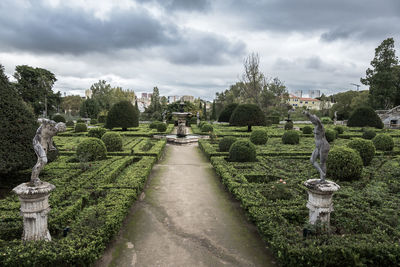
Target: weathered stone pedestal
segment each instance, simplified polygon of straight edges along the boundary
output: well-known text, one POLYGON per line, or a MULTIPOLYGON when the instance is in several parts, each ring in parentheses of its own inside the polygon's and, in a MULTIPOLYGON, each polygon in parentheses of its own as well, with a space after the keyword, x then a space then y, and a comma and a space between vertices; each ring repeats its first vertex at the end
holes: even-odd
POLYGON ((178 121, 177 136, 180 137, 185 137, 187 135, 186 130, 186 120, 182 118, 179 118, 178 121))
POLYGON ((50 210, 48 199, 50 194, 55 188, 55 186, 51 184, 46 182, 42 182, 40 186, 30 186, 30 183, 24 183, 19 185, 13 189, 13 192, 17 194, 19 198, 21 204, 20 213, 23 218, 23 226, 24 228, 23 233, 22 240, 29 241, 35 241, 40 240, 51 241, 51 237, 47 225, 47 215, 50 210))
POLYGON ((318 179, 310 179, 303 183, 307 187, 308 195, 308 201, 306 206, 309 210, 309 223, 314 225, 318 222, 328 227, 330 223, 330 214, 333 210, 333 204, 332 199, 333 193, 339 190, 340 186, 335 183, 331 181, 327 181, 322 182, 318 179))

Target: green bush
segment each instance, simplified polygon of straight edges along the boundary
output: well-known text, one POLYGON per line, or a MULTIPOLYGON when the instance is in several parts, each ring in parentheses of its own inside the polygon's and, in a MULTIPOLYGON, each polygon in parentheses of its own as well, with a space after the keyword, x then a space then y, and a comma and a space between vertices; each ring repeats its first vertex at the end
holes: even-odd
POLYGON ((358 152, 353 149, 347 147, 335 146, 329 152, 327 160, 327 177, 335 180, 348 181, 357 180, 360 178, 363 166, 363 162, 358 152))
POLYGON ((343 126, 335 126, 334 129, 338 134, 343 134, 345 129, 343 126))
POLYGON ((161 124, 163 122, 157 121, 153 121, 149 124, 149 128, 152 129, 157 129, 157 126, 161 124))
POLYGON ((201 128, 201 131, 204 132, 211 132, 213 131, 213 127, 212 125, 208 123, 204 123, 201 128))
MULTIPOLYGON (((14 88, 9 82, 7 77, 4 73, 3 65, 0 65, 0 148, 0 173, 4 174, 15 171, 32 167, 35 163, 37 159, 33 150, 32 141, 39 125, 37 124, 36 119, 32 111, 19 96, 14 88)), ((0 175, 0 177, 6 177, 1 175, 0 175)))
POLYGON ((88 131, 88 137, 95 137, 101 139, 101 137, 105 134, 107 130, 104 128, 96 127, 98 128, 90 128, 88 131))
POLYGON ((237 126, 247 126, 248 128, 248 132, 251 132, 251 127, 259 125, 260 126, 264 126, 265 124, 265 116, 261 109, 256 105, 252 104, 241 104, 234 110, 230 119, 230 125, 237 126))
POLYGON ((384 125, 383 124, 383 123, 375 111, 370 107, 361 107, 359 108, 358 108, 351 114, 347 123, 347 126, 354 127, 363 127, 368 126, 377 128, 382 129, 384 125))
POLYGON ((64 123, 66 122, 65 117, 60 114, 57 114, 53 116, 52 119, 54 121, 58 123, 58 122, 62 122, 64 123))
POLYGON ((280 121, 279 116, 268 116, 267 115, 266 120, 268 120, 272 123, 270 124, 279 124, 280 121))
POLYGON ((167 128, 167 124, 162 122, 158 124, 156 129, 157 129, 158 132, 165 132, 167 128))
POLYGON ((225 107, 220 114, 218 120, 220 122, 229 122, 232 114, 235 109, 237 108, 238 104, 236 103, 232 103, 225 107))
POLYGON ((321 123, 324 124, 332 124, 333 122, 331 118, 327 117, 322 117, 321 119, 321 123))
POLYGON ((376 149, 378 150, 385 151, 389 151, 393 150, 394 146, 394 142, 392 137, 390 135, 384 134, 377 134, 372 140, 376 149))
POLYGON ((99 115, 98 118, 98 122, 101 123, 105 123, 107 119, 107 116, 105 115, 99 115))
POLYGON ((291 121, 287 121, 284 126, 284 129, 287 130, 293 130, 293 122, 291 121))
POLYGON ((85 121, 84 121, 80 118, 79 118, 76 123, 85 123, 85 121))
POLYGON ((367 139, 369 140, 373 139, 376 135, 376 132, 373 130, 371 129, 367 129, 363 132, 362 137, 363 139, 367 139))
POLYGON ((78 145, 76 152, 78 159, 82 161, 93 161, 103 159, 105 159, 107 151, 104 143, 101 139, 90 137, 89 137, 85 139, 78 145))
POLYGON ((267 143, 268 137, 267 131, 266 131, 262 129, 258 129, 258 130, 253 131, 250 136, 250 140, 253 144, 258 145, 262 145, 267 143))
POLYGON ((334 141, 336 138, 337 132, 335 130, 329 129, 325 129, 325 136, 327 141, 330 142, 334 141))
POLYGON ((90 124, 92 125, 96 125, 98 123, 97 119, 91 119, 90 124))
POLYGON ((363 161, 363 165, 365 166, 369 165, 373 158, 375 154, 375 147, 372 141, 359 138, 355 138, 348 143, 347 146, 357 151, 360 155, 363 161))
POLYGON ((222 152, 228 152, 232 144, 237 141, 237 138, 236 138, 232 136, 226 136, 221 139, 219 143, 219 151, 222 152))
POLYGON ((72 120, 70 120, 66 122, 66 126, 69 127, 74 127, 75 124, 74 123, 72 120))
POLYGON ((108 114, 105 126, 105 128, 112 129, 116 127, 121 127, 123 131, 126 131, 128 127, 139 127, 139 115, 137 111, 130 101, 122 101, 113 105, 111 109, 108 114))
POLYGON ((75 127, 75 131, 76 133, 81 132, 85 132, 87 131, 87 127, 85 123, 76 123, 75 127))
POLYGON ((111 152, 118 151, 122 151, 123 145, 122 137, 118 134, 120 133, 112 132, 106 132, 101 138, 101 139, 104 143, 107 149, 107 151, 111 152))
POLYGON ((246 140, 238 140, 231 145, 229 152, 229 160, 235 162, 251 162, 256 161, 256 149, 254 145, 250 141, 246 140))
POLYGON ((299 133, 297 131, 293 130, 287 130, 289 131, 285 131, 282 137, 282 140, 283 144, 290 144, 294 145, 295 144, 299 144, 299 138, 300 140, 299 133))
POLYGON ((313 127, 312 127, 308 125, 306 127, 305 125, 302 129, 302 133, 305 134, 312 134, 313 132, 313 127))
POLYGON ((206 121, 200 121, 198 127, 200 129, 201 129, 203 125, 207 123, 206 121))

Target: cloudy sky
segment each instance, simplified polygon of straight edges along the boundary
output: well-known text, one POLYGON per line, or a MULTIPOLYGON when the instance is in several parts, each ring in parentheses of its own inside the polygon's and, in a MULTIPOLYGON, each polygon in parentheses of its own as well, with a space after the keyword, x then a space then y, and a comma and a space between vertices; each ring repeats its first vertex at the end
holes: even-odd
POLYGON ((55 73, 58 80, 54 88, 68 94, 84 94, 84 90, 100 79, 106 80, 113 86, 119 86, 139 92, 151 92, 154 86, 158 86, 162 95, 178 95, 189 94, 211 100, 218 93, 238 81, 243 71, 243 59, 252 52, 260 54, 261 69, 267 77, 280 77, 290 91, 314 89, 327 93, 355 89, 350 83, 359 84, 374 55, 374 50, 385 38, 394 37, 398 55, 400 52, 400 0, 196 0, 67 0, 0 0, 0 63, 5 67, 7 75, 12 76, 16 65, 26 64, 31 66, 45 68, 55 73))

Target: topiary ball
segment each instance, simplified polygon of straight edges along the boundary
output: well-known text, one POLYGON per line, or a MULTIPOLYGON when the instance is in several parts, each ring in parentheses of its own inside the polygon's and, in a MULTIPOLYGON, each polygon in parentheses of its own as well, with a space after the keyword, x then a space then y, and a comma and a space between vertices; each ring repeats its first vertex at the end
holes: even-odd
POLYGON ((344 128, 343 126, 335 126, 334 129, 338 134, 343 134, 345 129, 344 128))
POLYGON ((347 123, 347 126, 354 127, 363 127, 368 126, 377 128, 382 129, 384 125, 382 121, 373 108, 364 106, 365 107, 360 107, 354 110, 350 116, 347 123))
POLYGON ((229 160, 235 162, 251 162, 256 161, 256 149, 254 145, 250 141, 246 140, 238 140, 232 144, 229 150, 229 160))
POLYGON ((208 123, 204 123, 201 128, 201 131, 204 132, 211 132, 213 131, 213 127, 212 125, 208 123))
POLYGON ((84 123, 84 122, 81 118, 77 120, 77 123, 84 123))
POLYGON ((52 120, 58 123, 58 122, 62 122, 65 123, 66 121, 64 117, 65 116, 59 115, 61 114, 57 114, 53 116, 52 120))
POLYGON ((282 137, 282 140, 283 144, 299 144, 299 140, 300 138, 298 132, 294 130, 288 130, 290 131, 285 131, 285 132, 282 137))
POLYGON ((365 166, 369 165, 373 158, 375 154, 375 147, 372 141, 359 138, 355 138, 348 143, 347 146, 357 151, 361 157, 363 161, 363 165, 365 166))
POLYGON ((76 133, 81 132, 85 132, 87 131, 87 127, 85 123, 76 123, 75 127, 75 131, 76 133))
POLYGON ((66 126, 69 127, 74 127, 74 125, 75 125, 73 121, 70 120, 66 122, 66 126))
POLYGON ((157 126, 156 128, 158 132, 165 132, 167 129, 167 125, 164 123, 160 122, 157 126))
POLYGON ((302 133, 305 134, 312 134, 313 130, 313 127, 306 125, 308 126, 304 126, 302 129, 302 133))
POLYGON ((325 136, 327 141, 330 142, 334 141, 336 138, 337 132, 334 130, 330 129, 326 129, 325 132, 325 136))
POLYGON ((384 134, 377 134, 372 140, 376 149, 378 150, 385 151, 389 151, 393 150, 394 146, 394 142, 392 137, 390 135, 384 134))
POLYGON ((90 124, 93 125, 97 124, 98 123, 97 119, 91 119, 90 124))
POLYGON ((219 151, 222 152, 228 152, 232 144, 237 141, 237 138, 236 138, 232 136, 227 136, 223 138, 222 138, 219 143, 219 151))
POLYGON ((122 151, 123 143, 122 138, 118 133, 114 132, 106 132, 101 138, 101 139, 104 143, 107 149, 107 151, 111 152, 118 151, 122 151))
POLYGON ((363 166, 363 162, 358 152, 353 149, 346 147, 336 146, 330 150, 328 155, 327 162, 327 176, 335 180, 348 181, 356 180, 360 178, 363 166))
POLYGON ((293 122, 291 121, 289 121, 285 123, 284 128, 286 130, 293 130, 293 122))
POLYGON ((253 131, 251 135, 250 136, 250 140, 253 144, 258 145, 262 145, 266 144, 267 140, 268 140, 268 136, 267 131, 266 131, 262 129, 258 129, 258 130, 253 131))
POLYGON ((107 149, 103 141, 97 138, 89 137, 84 140, 78 145, 76 153, 79 160, 84 161, 92 161, 104 159, 106 158, 107 149))
POLYGON ((149 126, 150 129, 157 129, 157 126, 161 123, 163 122, 157 121, 152 121, 149 126))
POLYGON ((371 129, 368 129, 364 131, 362 135, 362 138, 365 139, 371 140, 372 139, 376 136, 376 132, 375 131, 371 129))
POLYGON ((324 124, 329 124, 333 123, 331 118, 329 117, 322 117, 321 119, 321 123, 324 124))
POLYGON ((97 128, 93 128, 89 129, 88 133, 88 137, 95 137, 100 139, 106 132, 107 130, 105 128, 101 128, 99 127, 97 128))

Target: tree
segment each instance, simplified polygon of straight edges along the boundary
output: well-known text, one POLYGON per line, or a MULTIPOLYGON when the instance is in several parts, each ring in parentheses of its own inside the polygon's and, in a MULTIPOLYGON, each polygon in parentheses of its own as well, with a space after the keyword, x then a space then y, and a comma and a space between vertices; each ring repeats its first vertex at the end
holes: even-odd
POLYGON ((99 114, 100 110, 98 102, 94 99, 86 99, 86 100, 82 102, 80 109, 80 113, 79 111, 81 117, 97 118, 98 114, 99 114))
POLYGON ((251 128, 252 126, 261 125, 265 125, 265 116, 261 109, 256 105, 254 104, 241 104, 234 110, 230 119, 230 125, 239 126, 248 126, 248 132, 251 132, 251 128))
POLYGON ((216 105, 215 100, 213 100, 212 109, 212 111, 210 119, 213 121, 215 121, 217 119, 216 112, 216 105))
MULTIPOLYGON (((285 85, 284 84, 278 77, 276 77, 267 83, 266 83, 262 90, 260 97, 261 98, 260 103, 261 107, 266 111, 271 108, 273 107, 275 108, 286 105, 289 95, 285 85)), ((287 111, 286 107, 284 111, 287 111)))
POLYGON ((252 53, 244 60, 244 73, 242 76, 241 93, 246 102, 257 104, 259 106, 261 106, 260 99, 260 95, 264 86, 266 85, 265 75, 260 71, 259 66, 260 59, 258 54, 252 53))
POLYGON ((109 111, 111 109, 112 103, 112 90, 113 90, 110 84, 109 84, 104 80, 99 80, 98 82, 93 84, 90 88, 92 94, 91 98, 97 102, 99 106, 100 110, 105 110, 109 111))
POLYGON ((111 107, 116 103, 126 100, 132 102, 130 103, 134 103, 136 96, 135 98, 135 94, 133 90, 125 90, 120 87, 113 87, 110 93, 110 105, 111 107))
POLYGON ((347 123, 347 126, 354 127, 363 127, 367 126, 374 127, 381 129, 382 129, 384 125, 380 118, 374 110, 370 107, 359 107, 352 113, 347 123))
POLYGON ((108 114, 106 122, 105 127, 109 129, 112 129, 116 127, 121 127, 123 131, 126 131, 128 127, 138 127, 138 120, 139 114, 137 113, 135 108, 130 101, 122 101, 120 102, 115 104, 111 109, 108 114))
POLYGON ((358 95, 352 98, 350 106, 352 110, 354 110, 360 107, 369 106, 369 91, 367 90, 363 91, 360 91, 358 95))
POLYGON ((378 109, 387 109, 400 104, 400 89, 399 84, 400 72, 398 66, 398 60, 395 54, 394 43, 393 38, 386 38, 375 50, 375 56, 371 63, 372 69, 368 68, 366 71, 366 77, 360 79, 363 84, 371 86, 369 87, 370 94, 370 100, 373 108, 378 109))
POLYGON ((81 96, 77 95, 70 95, 72 96, 67 96, 62 98, 61 101, 61 108, 66 111, 69 112, 71 112, 71 115, 77 115, 83 101, 81 96))
POLYGON ((229 122, 230 119, 233 112, 238 106, 240 104, 234 103, 227 105, 224 109, 220 114, 218 120, 220 122, 229 122))
POLYGON ((204 120, 207 120, 207 111, 206 102, 204 102, 203 109, 203 116, 204 120))
POLYGON ((359 92, 353 91, 346 91, 348 92, 343 92, 333 95, 333 97, 336 103, 332 106, 331 110, 332 116, 336 110, 337 112, 337 116, 338 120, 344 120, 348 119, 352 111, 351 104, 354 97, 358 96, 359 92))
POLYGON ((52 90, 52 88, 57 79, 53 73, 45 69, 39 68, 35 68, 25 65, 16 66, 14 77, 16 80, 16 88, 19 94, 25 102, 31 105, 36 115, 40 115, 47 107, 47 112, 46 116, 54 112, 57 107, 61 102, 61 94, 59 91, 56 95, 52 90))
POLYGON ((0 127, 1 131, 0 138, 0 165, 0 173, 4 174, 32 167, 37 159, 33 150, 32 144, 32 140, 38 127, 35 117, 33 113, 19 95, 4 73, 4 69, 2 65, 0 65, 0 127))
POLYGON ((145 113, 147 113, 149 117, 155 120, 161 120, 162 118, 162 110, 160 100, 159 90, 156 86, 155 88, 154 86, 153 91, 151 98, 151 102, 149 106, 145 109, 145 113))

